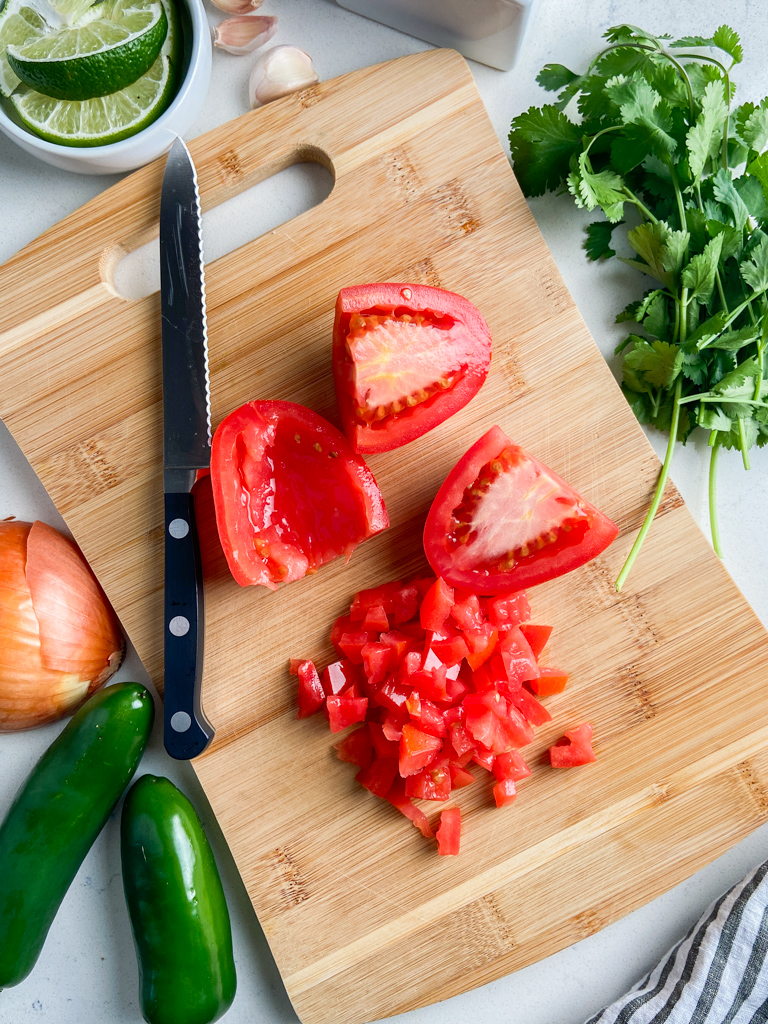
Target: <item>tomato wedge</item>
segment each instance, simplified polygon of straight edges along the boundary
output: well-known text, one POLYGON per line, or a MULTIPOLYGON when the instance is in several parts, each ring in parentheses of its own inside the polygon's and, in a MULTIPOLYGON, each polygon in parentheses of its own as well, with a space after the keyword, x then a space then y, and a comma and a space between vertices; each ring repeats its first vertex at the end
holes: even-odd
POLYGON ((425 524, 424 545, 426 556, 435 573, 451 585, 480 594, 497 594, 521 590, 554 578, 581 566, 604 550, 619 533, 614 523, 545 465, 511 441, 497 425, 476 442, 449 473, 432 504, 425 524))
POLYGON ((294 403, 275 401, 251 401, 224 418, 212 439, 211 476, 218 531, 231 574, 240 585, 262 585, 274 590, 279 583, 293 582, 339 556, 349 557, 359 543, 386 528, 389 523, 384 503, 374 478, 361 458, 353 453, 342 434, 315 412, 294 403))
POLYGON ((360 453, 388 452, 425 434, 468 403, 481 387, 489 370, 492 343, 487 324, 477 309, 460 295, 426 285, 379 283, 343 288, 337 299, 333 338, 333 368, 338 403, 344 430, 354 450, 360 453))

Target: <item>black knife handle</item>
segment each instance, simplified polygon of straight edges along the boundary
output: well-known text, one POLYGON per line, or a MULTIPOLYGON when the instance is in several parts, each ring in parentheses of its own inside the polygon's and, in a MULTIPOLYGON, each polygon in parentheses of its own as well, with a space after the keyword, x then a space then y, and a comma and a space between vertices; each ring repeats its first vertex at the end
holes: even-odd
POLYGON ((204 606, 202 569, 192 495, 188 493, 165 493, 165 602, 164 625, 164 742, 167 753, 179 760, 191 759, 203 752, 214 736, 214 730, 202 711, 201 694, 203 659, 204 606))

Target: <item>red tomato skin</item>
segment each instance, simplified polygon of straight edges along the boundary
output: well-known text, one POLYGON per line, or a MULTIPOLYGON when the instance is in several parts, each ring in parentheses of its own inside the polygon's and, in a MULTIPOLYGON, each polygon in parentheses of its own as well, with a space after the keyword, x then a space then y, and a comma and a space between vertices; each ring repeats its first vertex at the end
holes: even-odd
MULTIPOLYGON (((227 562, 234 579, 242 586, 262 585, 274 590, 283 579, 275 579, 267 557, 259 553, 254 542, 260 537, 252 521, 253 509, 243 502, 243 447, 247 448, 248 458, 255 465, 277 444, 278 432, 294 430, 322 448, 328 468, 328 476, 355 508, 356 523, 346 523, 349 536, 342 540, 340 549, 313 547, 314 541, 303 537, 309 551, 303 553, 304 562, 287 571, 286 582, 296 579, 343 554, 348 558, 359 543, 386 528, 389 522, 384 503, 374 478, 363 460, 351 450, 344 436, 317 413, 294 403, 278 401, 252 401, 236 409, 221 422, 213 437, 211 453, 211 479, 218 532, 227 562), (329 458, 329 451, 336 451, 336 458, 329 458)), ((317 453, 317 466, 326 465, 320 461, 323 454, 317 453)), ((280 546, 270 539, 266 548, 280 546)), ((297 513, 295 503, 291 515, 297 513)), ((313 507, 308 500, 306 509, 313 507)))
POLYGON ((438 847, 438 854, 444 856, 453 856, 458 855, 460 847, 461 823, 461 813, 459 808, 446 808, 441 813, 440 822, 436 835, 438 847))
POLYGON ((395 594, 402 588, 400 580, 380 585, 376 587, 360 591, 355 594, 350 609, 349 617, 352 622, 362 622, 369 610, 375 607, 381 607, 387 616, 395 611, 395 594))
POLYGON ((593 728, 590 723, 583 723, 577 727, 564 733, 564 737, 549 749, 550 760, 553 767, 572 767, 594 762, 596 758, 592 745, 593 728))
POLYGON ((421 626, 425 630, 440 632, 446 624, 454 602, 454 591, 442 579, 438 578, 423 599, 419 613, 421 626))
POLYGON ((525 592, 514 592, 507 595, 503 595, 486 599, 486 604, 488 620, 499 629, 506 628, 526 622, 530 616, 530 606, 525 592))
POLYGON ((389 792, 398 773, 398 762, 394 759, 386 759, 374 758, 369 767, 361 769, 355 776, 356 780, 365 788, 378 797, 385 798, 389 792))
POLYGON ((426 285, 394 283, 375 283, 348 287, 341 290, 337 298, 333 334, 332 361, 337 400, 344 431, 354 451, 363 454, 391 451, 425 434, 465 406, 479 390, 486 379, 490 365, 492 342, 487 324, 475 306, 458 294, 426 285), (446 392, 439 392, 426 401, 395 416, 388 417, 384 427, 375 427, 360 422, 355 414, 353 365, 347 353, 346 341, 350 315, 367 311, 389 313, 405 307, 413 311, 428 310, 449 315, 469 328, 476 343, 476 351, 463 376, 446 392))
POLYGON ((515 800, 517 795, 515 783, 512 778, 507 778, 496 783, 493 788, 493 794, 497 807, 505 806, 511 803, 515 800))
POLYGON ((449 766, 452 789, 456 789, 463 788, 474 783, 475 779, 474 775, 453 761, 449 766))
POLYGON ((471 447, 448 474, 431 505, 424 529, 424 548, 427 559, 434 572, 452 586, 484 595, 498 595, 524 590, 562 575, 586 563, 602 552, 618 535, 619 529, 608 517, 579 495, 559 476, 527 452, 519 451, 577 499, 588 518, 588 529, 578 544, 562 546, 554 544, 519 562, 509 571, 488 572, 474 569, 461 570, 454 567, 448 545, 452 512, 462 503, 465 489, 472 485, 483 467, 508 447, 517 448, 498 426, 494 426, 471 447))
POLYGON ((518 750, 514 749, 495 756, 492 772, 498 781, 503 781, 507 779, 511 779, 516 782, 532 775, 531 770, 518 750))
POLYGON ((368 726, 373 747, 378 758, 392 758, 397 759, 399 755, 399 746, 398 741, 393 741, 387 738, 384 734, 382 725, 375 722, 369 722, 368 726))
POLYGON ((373 750, 369 729, 363 724, 335 744, 338 758, 343 761, 354 764, 360 768, 368 768, 372 762, 373 750))
POLYGON ((312 715, 321 708, 326 696, 321 680, 312 661, 306 660, 299 663, 297 667, 298 683, 298 705, 297 718, 301 719, 312 715))
POLYGON ((396 777, 385 798, 414 824, 421 832, 425 838, 434 838, 434 833, 424 812, 415 806, 405 792, 405 781, 396 777))
POLYGON ((528 622, 520 623, 520 630, 528 643, 536 660, 538 661, 544 648, 550 637, 553 630, 551 626, 535 624, 528 622))
POLYGON ((442 739, 423 732, 408 722, 403 728, 399 749, 399 773, 404 778, 416 774, 429 765, 436 757, 442 746, 442 739))
POLYGON ((365 720, 368 703, 368 698, 362 698, 339 696, 332 696, 325 699, 329 715, 329 721, 331 732, 339 732, 351 725, 365 720))
POLYGON ((347 659, 342 659, 328 665, 321 674, 324 689, 327 696, 337 696, 358 680, 352 663, 347 659))
POLYGON ((518 709, 531 725, 539 726, 551 721, 552 717, 548 710, 531 694, 521 687, 517 688, 510 687, 506 692, 506 696, 511 704, 518 709))

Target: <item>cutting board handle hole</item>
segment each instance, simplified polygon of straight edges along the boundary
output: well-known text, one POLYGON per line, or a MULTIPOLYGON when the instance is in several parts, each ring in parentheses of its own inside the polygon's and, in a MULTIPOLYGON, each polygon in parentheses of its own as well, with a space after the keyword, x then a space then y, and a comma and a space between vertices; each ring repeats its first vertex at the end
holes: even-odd
MULTIPOLYGON (((204 258, 206 264, 217 260, 318 205, 331 194, 334 182, 333 176, 328 168, 317 162, 299 162, 287 167, 204 213, 203 218, 204 258)), ((160 290, 159 242, 156 238, 124 255, 115 264, 110 285, 120 297, 131 300, 142 299, 160 290)))

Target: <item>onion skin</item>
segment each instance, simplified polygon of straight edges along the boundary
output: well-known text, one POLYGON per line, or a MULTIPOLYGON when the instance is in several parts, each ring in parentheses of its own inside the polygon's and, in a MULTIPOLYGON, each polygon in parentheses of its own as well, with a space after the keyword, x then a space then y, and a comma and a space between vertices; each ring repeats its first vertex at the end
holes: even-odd
POLYGON ((44 523, 0 522, 0 732, 36 728, 72 713, 115 672, 121 662, 125 645, 117 619, 81 553, 71 541, 44 523))

